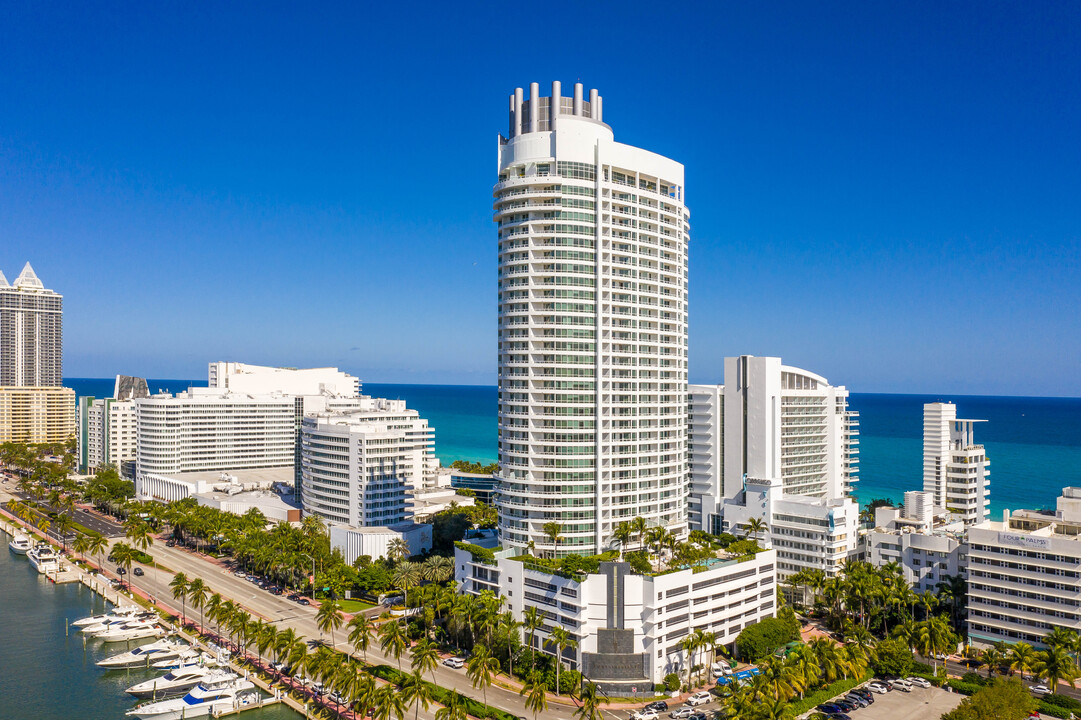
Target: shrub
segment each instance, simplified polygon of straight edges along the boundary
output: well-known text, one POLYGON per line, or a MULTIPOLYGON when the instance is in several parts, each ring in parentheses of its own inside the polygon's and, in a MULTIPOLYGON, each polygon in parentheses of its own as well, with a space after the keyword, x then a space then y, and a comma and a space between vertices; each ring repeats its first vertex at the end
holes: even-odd
POLYGON ((947 685, 956 692, 966 695, 973 695, 983 687, 979 684, 967 683, 960 680, 951 679, 947 681, 947 685))
POLYGON ((1042 701, 1046 703, 1071 710, 1076 712, 1081 710, 1081 702, 1075 699, 1065 695, 1055 693, 1043 696, 1042 701))
POLYGON ((778 618, 766 618, 744 629, 738 636, 736 641, 740 656, 742 660, 756 661, 768 655, 789 642, 798 638, 799 633, 783 620, 778 618))
POLYGON ((575 670, 567 669, 563 669, 560 674, 559 680, 560 692, 566 694, 577 693, 580 689, 582 678, 581 673, 575 670))
POLYGON ((1073 713, 1070 709, 1049 703, 1045 700, 1041 700, 1038 705, 1038 709, 1040 713, 1067 720, 1073 717, 1073 713))
POLYGON ((664 678, 664 689, 670 692, 674 692, 680 688, 681 682, 679 675, 675 672, 667 674, 664 678))
MULTIPOLYGON (((903 641, 895 639, 884 639, 876 647, 872 668, 876 675, 888 675, 907 676, 915 671, 912 653, 908 646, 903 641)), ((927 674, 931 675, 931 668, 927 666, 927 674)))
POLYGON ((455 541, 454 546, 459 549, 470 553, 475 561, 494 564, 495 559, 493 550, 462 541, 455 541))
POLYGON ((915 674, 919 674, 934 675, 934 668, 930 665, 919 661, 913 660, 911 667, 911 672, 915 674))
POLYGON ((974 672, 971 671, 966 673, 960 678, 961 682, 982 686, 988 683, 986 678, 974 672))

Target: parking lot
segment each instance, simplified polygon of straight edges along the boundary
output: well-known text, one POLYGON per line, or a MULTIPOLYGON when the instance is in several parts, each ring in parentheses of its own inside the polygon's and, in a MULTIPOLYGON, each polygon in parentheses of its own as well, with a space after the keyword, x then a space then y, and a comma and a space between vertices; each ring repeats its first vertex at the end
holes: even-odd
POLYGON ((896 690, 885 694, 874 694, 875 703, 868 707, 857 710, 850 714, 854 720, 939 720, 941 715, 957 707, 965 696, 932 687, 927 689, 915 687, 910 693, 896 690))

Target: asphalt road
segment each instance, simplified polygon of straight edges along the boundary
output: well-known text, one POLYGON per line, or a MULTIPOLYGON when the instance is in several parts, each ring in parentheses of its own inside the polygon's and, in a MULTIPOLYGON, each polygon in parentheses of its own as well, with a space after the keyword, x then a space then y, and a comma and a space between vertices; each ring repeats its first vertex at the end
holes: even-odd
MULTIPOLYGON (((939 666, 944 663, 950 673, 960 676, 968 672, 976 672, 984 677, 988 676, 986 666, 970 667, 956 660, 954 655, 944 661, 938 661, 939 666)), ((1067 696, 1081 701, 1081 689, 1071 687, 1064 682, 1059 682, 1056 693, 1067 696)), ((1021 677, 1015 673, 1014 677, 1020 678, 1025 685, 1031 689, 1041 684, 1047 684, 1040 681, 1034 680, 1029 677, 1021 677)), ((916 655, 917 659, 930 665, 934 666, 934 661, 916 655)), ((1081 685, 1081 681, 1076 684, 1081 685)))

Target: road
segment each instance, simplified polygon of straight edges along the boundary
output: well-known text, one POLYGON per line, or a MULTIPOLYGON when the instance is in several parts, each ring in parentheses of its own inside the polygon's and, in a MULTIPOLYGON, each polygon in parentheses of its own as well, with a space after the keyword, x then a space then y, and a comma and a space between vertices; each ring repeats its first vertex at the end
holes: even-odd
MULTIPOLYGON (((987 676, 987 667, 972 668, 957 660, 957 656, 951 656, 944 661, 938 661, 939 665, 944 663, 951 674, 961 676, 968 672, 976 672, 985 677, 987 676)), ((1056 693, 1081 701, 1081 688, 1073 688, 1063 682, 1059 682, 1056 693)), ((1042 683, 1027 677, 1021 677, 1015 674, 1014 677, 1019 677, 1026 686, 1031 689, 1042 683)), ((933 666, 935 661, 916 655, 917 660, 933 666)))

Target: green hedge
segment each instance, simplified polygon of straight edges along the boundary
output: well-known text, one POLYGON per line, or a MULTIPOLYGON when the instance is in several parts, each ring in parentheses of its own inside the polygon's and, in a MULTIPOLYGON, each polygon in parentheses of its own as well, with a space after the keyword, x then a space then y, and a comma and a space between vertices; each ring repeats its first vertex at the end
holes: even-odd
POLYGON ((1081 711, 1081 702, 1071 697, 1061 694, 1056 693, 1043 696, 1041 700, 1046 703, 1052 705, 1071 710, 1075 712, 1081 711))
POLYGON ((1066 708, 1051 704, 1043 700, 1041 700, 1038 705, 1038 709, 1040 713, 1067 720, 1073 717, 1072 711, 1066 708))
POLYGON ((861 678, 855 678, 843 679, 836 681, 830 685, 807 696, 803 700, 794 701, 789 705, 793 716, 797 717, 820 704, 824 703, 837 696, 841 695, 858 686, 870 678, 872 674, 868 674, 861 678))
POLYGON ((981 685, 973 683, 967 683, 960 680, 952 679, 947 681, 947 685, 956 692, 969 696, 973 695, 981 689, 981 685))
POLYGON ((468 552, 472 555, 474 561, 491 564, 495 563, 494 551, 490 549, 484 548, 474 544, 461 541, 455 541, 454 546, 458 549, 468 552))
MULTIPOLYGON (((462 707, 469 715, 490 720, 517 720, 517 717, 497 708, 486 705, 474 699, 458 693, 461 700, 462 707)), ((384 664, 370 667, 370 673, 386 681, 399 686, 405 681, 407 674, 384 664)), ((429 682, 425 682, 430 692, 430 696, 433 701, 446 705, 451 697, 456 691, 433 684, 429 682)))

